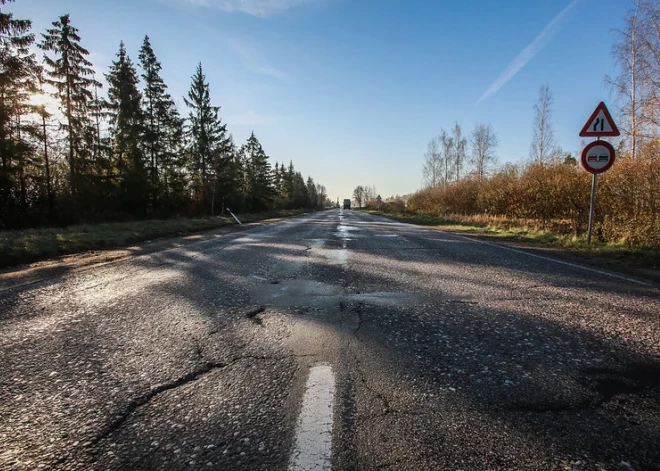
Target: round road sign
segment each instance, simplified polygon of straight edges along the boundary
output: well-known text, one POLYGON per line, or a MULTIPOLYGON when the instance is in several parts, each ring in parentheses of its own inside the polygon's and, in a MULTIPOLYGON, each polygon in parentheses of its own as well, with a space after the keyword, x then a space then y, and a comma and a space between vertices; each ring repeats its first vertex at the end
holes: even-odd
POLYGON ((584 149, 581 156, 581 162, 584 169, 593 174, 599 174, 604 172, 611 168, 615 160, 615 151, 612 145, 605 141, 597 140, 587 145, 584 149))

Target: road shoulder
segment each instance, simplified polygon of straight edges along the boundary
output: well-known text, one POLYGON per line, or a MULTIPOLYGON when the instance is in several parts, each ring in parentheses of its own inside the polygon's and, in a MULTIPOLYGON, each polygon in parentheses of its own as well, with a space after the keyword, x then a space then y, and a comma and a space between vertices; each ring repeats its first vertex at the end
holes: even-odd
POLYGON ((176 237, 165 237, 130 245, 125 247, 103 250, 93 250, 59 257, 17 266, 8 267, 0 270, 0 292, 5 290, 35 283, 60 276, 120 261, 131 257, 150 254, 165 250, 177 248, 223 236, 256 227, 272 225, 289 217, 279 217, 233 226, 224 226, 193 234, 176 237))
POLYGON ((532 242, 518 241, 508 241, 498 237, 485 234, 476 234, 464 231, 444 227, 440 228, 432 225, 415 224, 379 214, 377 216, 401 223, 410 224, 421 228, 430 229, 484 242, 494 245, 525 251, 531 254, 556 259, 561 261, 589 266, 614 272, 631 277, 650 282, 656 286, 660 286, 660 270, 656 269, 639 267, 619 260, 609 259, 601 254, 585 254, 559 248, 547 247, 540 247, 532 242))

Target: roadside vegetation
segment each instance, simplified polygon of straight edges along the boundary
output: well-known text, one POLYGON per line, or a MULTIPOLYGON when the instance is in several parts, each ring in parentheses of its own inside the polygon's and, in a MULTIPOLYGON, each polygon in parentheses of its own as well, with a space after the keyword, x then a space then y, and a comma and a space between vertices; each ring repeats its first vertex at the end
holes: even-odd
MULTIPOLYGON (((139 242, 148 241, 158 238, 185 235, 218 228, 238 226, 230 216, 218 216, 201 218, 174 218, 170 219, 82 225, 75 225, 63 228, 37 228, 13 231, 0 231, 0 268, 18 264, 44 260, 50 258, 87 251, 123 247, 139 242)), ((257 213, 245 213, 238 216, 242 223, 249 223, 271 218, 287 217, 303 213, 303 210, 280 210, 257 213)))
MULTIPOLYGON (((328 204, 326 188, 309 176, 305 179, 291 161, 273 162, 254 132, 244 143, 236 142, 222 118, 221 107, 213 101, 210 87, 201 63, 191 73, 190 87, 183 99, 185 109, 179 109, 163 78, 163 69, 150 38, 145 36, 139 51, 128 51, 119 36, 117 53, 104 76, 97 73, 75 25, 75 13, 54 18, 50 28, 36 33, 29 19, 16 19, 10 10, 13 0, 0 0, 0 168, 0 230, 8 230, 188 217, 196 218, 228 214, 227 209, 243 213, 290 209, 312 209, 328 204)), ((146 222, 135 227, 150 227, 161 223, 146 222)), ((41 238, 30 243, 39 245, 41 238)))
MULTIPOLYGON (((559 248, 590 257, 598 257, 611 263, 623 262, 654 269, 660 268, 660 119, 660 83, 657 79, 660 74, 660 30, 656 27, 660 19, 660 2, 644 0, 630 3, 630 10, 622 30, 617 31, 612 53, 618 72, 616 77, 606 77, 615 98, 613 108, 622 135, 612 141, 617 151, 617 160, 611 169, 598 176, 592 246, 586 243, 592 176, 578 164, 579 151, 573 154, 562 149, 555 138, 553 123, 553 93, 547 84, 541 87, 535 104, 529 155, 525 161, 514 164, 497 165, 498 137, 489 124, 478 125, 466 138, 457 122, 449 132, 442 130, 428 144, 423 167, 423 189, 404 198, 385 198, 380 210, 400 220, 553 248, 559 248)), ((364 204, 354 195, 358 205, 375 210, 378 202, 367 197, 364 204)))
POLYGON ((562 234, 542 229, 539 221, 518 219, 514 220, 503 217, 482 215, 469 216, 450 214, 440 216, 413 212, 397 205, 393 206, 388 203, 382 203, 380 212, 371 204, 364 208, 366 212, 385 216, 402 222, 433 227, 439 230, 491 238, 532 247, 554 249, 586 259, 609 265, 623 264, 628 266, 655 270, 660 269, 660 250, 653 248, 632 246, 628 244, 607 242, 595 240, 589 246, 585 235, 562 234))

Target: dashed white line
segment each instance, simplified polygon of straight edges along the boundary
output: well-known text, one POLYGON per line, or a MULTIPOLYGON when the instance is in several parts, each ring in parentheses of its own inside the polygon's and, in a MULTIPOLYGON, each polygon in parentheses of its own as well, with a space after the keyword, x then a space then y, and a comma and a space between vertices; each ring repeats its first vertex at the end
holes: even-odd
POLYGON ((332 453, 333 410, 335 389, 335 377, 330 365, 320 364, 311 368, 304 393, 302 409, 297 423, 295 443, 289 465, 289 471, 330 471, 332 467, 332 453))

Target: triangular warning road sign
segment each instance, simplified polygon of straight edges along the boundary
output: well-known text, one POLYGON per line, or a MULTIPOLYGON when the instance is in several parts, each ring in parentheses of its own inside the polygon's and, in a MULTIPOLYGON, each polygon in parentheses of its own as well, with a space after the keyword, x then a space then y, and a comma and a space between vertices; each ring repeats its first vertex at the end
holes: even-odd
POLYGON ((585 137, 616 136, 621 135, 604 102, 600 102, 584 126, 578 136, 585 137))

